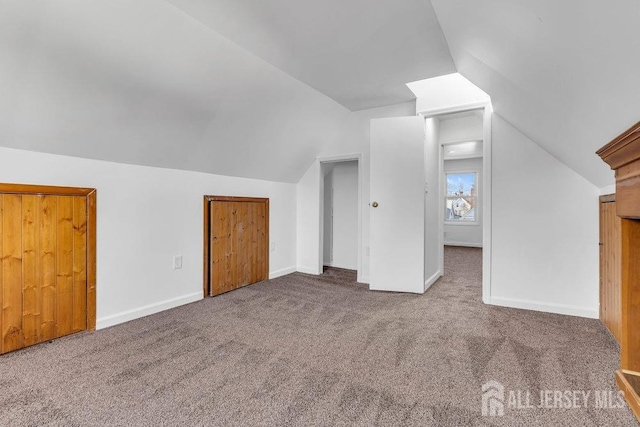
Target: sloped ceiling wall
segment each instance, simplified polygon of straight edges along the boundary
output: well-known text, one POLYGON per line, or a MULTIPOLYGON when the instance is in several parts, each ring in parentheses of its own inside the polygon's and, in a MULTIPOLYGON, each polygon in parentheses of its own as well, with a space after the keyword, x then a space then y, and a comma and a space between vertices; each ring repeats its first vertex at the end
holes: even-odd
POLYGON ((455 67, 433 9, 428 0, 394 0, 390 1, 350 0, 327 0, 319 1, 297 0, 167 0, 206 25, 280 69, 321 92, 353 111, 395 104, 413 99, 405 83, 455 72, 455 67))
POLYGON ((157 0, 35 1, 0 1, 0 145, 9 147, 127 163, 183 169, 295 183, 349 112, 346 108, 238 46, 166 2, 157 0))
POLYGON ((351 111, 413 99, 405 83, 458 71, 492 96, 495 111, 558 159, 599 187, 613 183, 613 174, 593 152, 640 118, 640 85, 638 81, 640 38, 636 35, 640 12, 637 0, 585 1, 401 0, 380 2, 329 0, 322 2, 291 0, 59 0, 0 0, 0 146, 122 162, 296 183, 351 111))
POLYGON ((640 39, 637 28, 640 17, 640 6, 636 0, 531 1, 523 0, 498 1, 488 0, 431 0, 446 37, 458 71, 468 79, 491 95, 495 111, 558 159, 599 187, 613 184, 613 173, 595 154, 596 150, 640 119, 640 39))

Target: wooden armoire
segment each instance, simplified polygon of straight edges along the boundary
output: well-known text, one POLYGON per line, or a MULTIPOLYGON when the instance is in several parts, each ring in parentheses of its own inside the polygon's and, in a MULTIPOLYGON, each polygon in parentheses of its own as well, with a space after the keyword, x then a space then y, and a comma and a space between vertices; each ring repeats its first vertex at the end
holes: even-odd
POLYGON ((620 334, 620 347, 621 355, 620 368, 616 373, 616 381, 619 387, 624 393, 626 401, 640 421, 640 121, 602 148, 596 153, 615 171, 616 183, 615 199, 617 216, 621 217, 620 228, 621 245, 620 268, 620 303, 621 311, 620 334))

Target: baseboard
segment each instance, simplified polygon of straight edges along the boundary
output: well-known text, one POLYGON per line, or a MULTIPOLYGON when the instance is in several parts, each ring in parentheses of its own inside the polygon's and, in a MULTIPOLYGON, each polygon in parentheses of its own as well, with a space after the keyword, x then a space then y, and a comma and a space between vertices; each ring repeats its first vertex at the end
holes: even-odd
POLYGON ((315 275, 319 275, 319 274, 315 268, 313 268, 302 266, 297 266, 295 271, 307 274, 315 275))
POLYGON ((505 307, 529 310, 558 314, 597 319, 599 318, 599 310, 595 308, 576 306, 562 304, 544 303, 534 301, 492 297, 489 300, 489 304, 498 306, 505 307))
POLYGON ((437 272, 428 279, 425 281, 425 285, 424 289, 425 291, 429 288, 442 276, 442 273, 439 269, 437 272))
POLYGON ((358 282, 358 283, 369 284, 370 284, 370 280, 368 276, 362 276, 358 282))
POLYGON ((477 248, 481 248, 484 246, 480 243, 481 244, 473 243, 451 242, 445 242, 444 245, 447 246, 453 246, 468 247, 477 248))
POLYGON ((325 263, 326 266, 331 267, 343 269, 352 270, 357 270, 357 267, 355 266, 346 266, 341 264, 337 264, 332 262, 330 263, 325 263))
POLYGON ((198 292, 178 297, 129 310, 97 319, 96 329, 102 329, 156 313, 180 306, 198 301, 203 299, 203 292, 198 292))
POLYGON ((273 279, 287 275, 296 272, 296 267, 290 267, 278 270, 269 273, 269 279, 273 279))

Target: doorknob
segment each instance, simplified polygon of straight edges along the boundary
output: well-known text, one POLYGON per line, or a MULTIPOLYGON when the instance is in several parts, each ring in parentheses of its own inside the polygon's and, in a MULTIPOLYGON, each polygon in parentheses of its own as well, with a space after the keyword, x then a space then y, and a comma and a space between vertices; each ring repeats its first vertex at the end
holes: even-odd
POLYGON ((374 208, 377 208, 378 207, 378 203, 379 202, 376 201, 372 202, 371 206, 374 208))

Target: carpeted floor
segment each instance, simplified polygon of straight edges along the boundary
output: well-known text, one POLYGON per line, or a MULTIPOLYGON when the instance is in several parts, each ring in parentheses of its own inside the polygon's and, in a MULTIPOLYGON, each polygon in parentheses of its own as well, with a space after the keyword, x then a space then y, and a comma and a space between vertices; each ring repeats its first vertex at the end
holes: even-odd
POLYGON ((79 334, 0 357, 0 426, 47 425, 76 426, 335 425, 378 425, 463 426, 467 425, 612 426, 637 425, 628 408, 596 409, 592 400, 587 409, 513 409, 505 401, 504 417, 481 416, 482 384, 490 380, 499 381, 507 390, 529 390, 533 406, 539 405, 538 389, 591 391, 593 400, 595 390, 616 392, 613 375, 618 363, 617 345, 599 321, 488 306, 481 304, 481 251, 477 249, 446 248, 446 276, 422 296, 371 292, 355 281, 355 273, 329 268, 322 277, 294 274, 94 333, 79 334))

